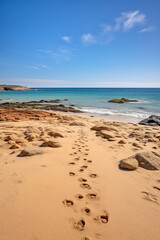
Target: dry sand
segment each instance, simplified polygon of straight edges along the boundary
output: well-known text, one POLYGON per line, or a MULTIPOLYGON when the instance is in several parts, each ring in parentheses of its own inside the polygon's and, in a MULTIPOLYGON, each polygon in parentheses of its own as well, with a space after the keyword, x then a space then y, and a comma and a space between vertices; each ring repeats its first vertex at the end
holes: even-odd
POLYGON ((100 239, 105 240, 156 240, 160 239, 160 171, 150 171, 139 167, 136 171, 125 171, 119 168, 119 161, 132 155, 144 151, 154 151, 160 155, 160 138, 155 138, 160 132, 160 127, 149 127, 131 123, 105 120, 86 116, 76 116, 60 114, 56 114, 52 118, 41 120, 35 120, 11 122, 0 122, 0 227, 0 239, 5 240, 92 240, 100 239), (110 132, 116 136, 113 142, 106 139, 96 136, 96 131, 89 129, 93 126, 100 123, 110 127, 110 132), (38 155, 18 157, 19 154, 27 145, 44 152, 38 155), (57 148, 47 147, 38 147, 45 141, 56 141, 62 146, 57 148), (63 137, 53 137, 55 132, 63 135, 63 137), (126 144, 119 144, 119 140, 124 140, 126 144), (20 148, 14 149, 10 149, 14 145, 20 148), (132 146, 136 142, 138 147, 132 146))

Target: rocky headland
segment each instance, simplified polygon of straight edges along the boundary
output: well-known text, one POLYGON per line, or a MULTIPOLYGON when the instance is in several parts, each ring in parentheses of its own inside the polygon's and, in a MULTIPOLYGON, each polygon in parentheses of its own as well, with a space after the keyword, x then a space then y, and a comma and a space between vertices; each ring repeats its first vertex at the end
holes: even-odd
POLYGON ((14 85, 0 85, 0 91, 26 91, 33 90, 37 90, 37 89, 25 87, 26 86, 14 85))

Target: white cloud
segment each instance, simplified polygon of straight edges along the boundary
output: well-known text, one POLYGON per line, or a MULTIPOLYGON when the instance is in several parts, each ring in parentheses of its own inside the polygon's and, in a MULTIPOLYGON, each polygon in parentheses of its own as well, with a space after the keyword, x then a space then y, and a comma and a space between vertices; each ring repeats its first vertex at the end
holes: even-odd
POLYGON ((96 43, 96 41, 95 36, 90 33, 86 34, 83 34, 81 38, 82 39, 82 43, 83 42, 86 44, 92 44, 96 43))
POLYGON ((155 30, 155 27, 151 26, 144 28, 139 32, 141 33, 146 32, 150 32, 155 30))
POLYGON ((107 34, 107 33, 112 31, 112 26, 110 25, 105 24, 101 24, 100 26, 102 29, 102 34, 107 34))
POLYGON ((135 11, 129 12, 125 12, 121 13, 121 16, 120 17, 116 19, 115 31, 121 31, 119 30, 127 31, 133 28, 137 25, 141 25, 145 23, 146 18, 145 14, 139 12, 141 11, 137 10, 135 11))
POLYGON ((50 69, 49 68, 47 65, 43 64, 36 64, 39 66, 46 69, 50 69))
MULTIPOLYGON (((51 58, 55 59, 56 62, 58 62, 62 60, 66 60, 67 61, 71 60, 71 59, 73 56, 73 51, 76 50, 68 46, 60 46, 58 47, 57 47, 53 50, 41 50, 43 49, 36 50, 43 55, 40 57, 44 57, 42 56, 45 55, 51 58)), ((43 64, 43 66, 41 63, 41 67, 50 69, 49 68, 48 66, 43 64)))
POLYGON ((36 66, 30 66, 28 67, 35 70, 39 70, 40 68, 36 66))
POLYGON ((48 69, 50 68, 46 65, 44 64, 35 64, 37 65, 32 65, 28 67, 35 70, 40 70, 41 68, 48 69))
POLYGON ((63 40, 69 43, 70 41, 70 37, 68 36, 63 36, 62 39, 63 40))

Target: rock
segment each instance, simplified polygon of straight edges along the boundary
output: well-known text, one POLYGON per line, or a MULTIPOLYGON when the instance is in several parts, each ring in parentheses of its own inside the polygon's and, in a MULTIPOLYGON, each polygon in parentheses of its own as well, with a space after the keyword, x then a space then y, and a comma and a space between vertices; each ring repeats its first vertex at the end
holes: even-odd
POLYGON ((117 133, 117 129, 113 128, 112 127, 100 124, 98 124, 94 126, 90 129, 93 130, 99 131, 103 130, 112 131, 116 131, 117 133))
POLYGON ((103 130, 99 132, 98 131, 97 135, 102 137, 103 138, 107 139, 111 139, 115 138, 115 136, 112 132, 104 130, 103 130))
POLYGON ((11 140, 12 140, 11 136, 6 136, 8 137, 5 137, 4 141, 8 141, 7 142, 11 140))
POLYGON ((47 134, 50 136, 52 136, 56 138, 59 137, 63 138, 64 136, 60 133, 51 131, 47 134))
POLYGON ((135 157, 137 160, 139 164, 139 166, 148 170, 159 170, 160 168, 160 155, 154 152, 144 152, 140 153, 137 153, 135 156, 135 157))
POLYGON ((137 169, 138 167, 138 162, 135 158, 131 157, 128 158, 120 161, 120 167, 124 169, 133 170, 137 169))
POLYGON ((32 146, 28 147, 27 147, 22 150, 18 156, 21 157, 29 156, 38 155, 43 153, 43 151, 37 147, 32 147, 34 146, 30 147, 32 146))
POLYGON ((138 100, 132 99, 123 98, 119 99, 112 99, 107 102, 116 103, 120 103, 133 102, 138 102, 138 100))
POLYGON ((14 144, 9 148, 12 149, 18 149, 20 146, 16 144, 14 144))
POLYGON ((126 141, 122 140, 121 140, 117 143, 122 144, 126 144, 126 141))
POLYGON ((22 144, 27 142, 27 140, 25 139, 15 139, 15 143, 17 143, 22 144))
POLYGON ((146 119, 143 120, 138 123, 142 125, 156 126, 160 126, 160 116, 152 115, 146 119))
POLYGON ((135 142, 132 144, 132 145, 137 148, 142 148, 140 145, 135 142))
POLYGON ((26 139, 28 142, 32 142, 35 138, 35 136, 33 135, 28 135, 26 138, 26 139))
POLYGON ((68 125, 70 126, 84 126, 86 125, 82 122, 73 122, 68 125))
POLYGON ((61 144, 57 142, 49 141, 44 141, 41 145, 41 147, 48 147, 57 148, 61 147, 61 144))
POLYGON ((141 167, 148 170, 160 170, 160 155, 155 152, 151 151, 153 152, 141 152, 129 157, 125 159, 120 161, 120 167, 123 168, 133 170, 137 168, 139 166, 140 167, 141 167), (138 164, 138 166, 137 167, 137 162, 138 164))

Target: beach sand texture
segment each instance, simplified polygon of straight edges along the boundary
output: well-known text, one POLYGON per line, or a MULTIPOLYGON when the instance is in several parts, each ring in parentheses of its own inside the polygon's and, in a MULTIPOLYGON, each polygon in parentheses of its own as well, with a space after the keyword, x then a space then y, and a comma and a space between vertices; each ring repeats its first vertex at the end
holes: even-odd
POLYGON ((143 126, 132 123, 100 119, 88 116, 68 115, 57 113, 52 115, 42 112, 35 115, 32 111, 27 116, 19 114, 17 119, 13 114, 11 121, 0 121, 0 208, 0 239, 7 240, 94 240, 98 239, 105 240, 158 240, 160 236, 160 170, 148 170, 140 167, 132 171, 121 169, 119 165, 120 161, 138 153, 152 151, 160 155, 160 127, 143 126), (95 125, 107 126, 103 132, 90 129, 95 125))

